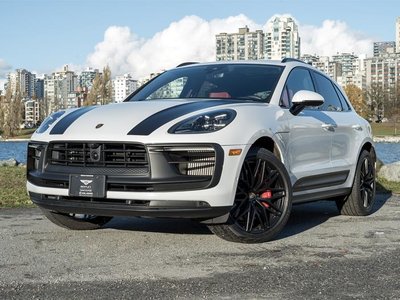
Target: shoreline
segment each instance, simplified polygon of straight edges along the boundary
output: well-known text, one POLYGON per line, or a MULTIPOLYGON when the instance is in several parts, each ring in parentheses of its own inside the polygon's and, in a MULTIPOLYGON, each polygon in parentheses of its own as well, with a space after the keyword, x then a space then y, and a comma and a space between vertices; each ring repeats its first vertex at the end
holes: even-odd
POLYGON ((400 136, 374 136, 373 139, 374 142, 379 143, 400 143, 400 136))
POLYGON ((19 139, 17 138, 15 139, 0 139, 0 142, 21 142, 30 141, 30 139, 28 138, 23 138, 19 139))

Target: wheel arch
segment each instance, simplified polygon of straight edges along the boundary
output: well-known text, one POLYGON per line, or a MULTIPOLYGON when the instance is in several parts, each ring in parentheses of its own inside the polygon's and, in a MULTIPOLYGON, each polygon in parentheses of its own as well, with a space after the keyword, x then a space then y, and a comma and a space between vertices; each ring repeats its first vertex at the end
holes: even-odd
POLYGON ((358 154, 357 160, 360 157, 361 153, 365 150, 371 153, 374 160, 375 162, 377 158, 377 157, 375 149, 373 142, 369 141, 365 141, 367 142, 364 142, 358 154))
MULTIPOLYGON (((236 186, 238 182, 239 175, 244 161, 247 155, 252 149, 256 147, 260 148, 264 148, 268 150, 274 154, 283 164, 285 164, 284 153, 281 148, 283 148, 275 138, 274 140, 274 135, 265 132, 259 132, 253 136, 248 142, 241 156, 239 166, 236 171, 234 185, 236 186)), ((232 195, 232 204, 234 200, 234 195, 232 195)))
POLYGON ((252 144, 249 149, 256 147, 260 148, 264 148, 272 152, 282 163, 284 160, 281 148, 279 145, 272 137, 268 136, 262 136, 255 140, 252 144))

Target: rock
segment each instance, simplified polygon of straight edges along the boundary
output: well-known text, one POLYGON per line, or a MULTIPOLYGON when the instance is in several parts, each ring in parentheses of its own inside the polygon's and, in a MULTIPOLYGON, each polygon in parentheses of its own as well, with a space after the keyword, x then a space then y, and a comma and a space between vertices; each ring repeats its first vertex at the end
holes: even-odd
POLYGON ((400 161, 394 163, 383 165, 378 173, 378 176, 385 179, 389 181, 398 182, 400 182, 400 161))
POLYGON ((0 161, 0 166, 17 166, 18 164, 18 162, 14 159, 10 159, 6 160, 0 161))
POLYGON ((376 160, 376 170, 378 173, 384 164, 378 157, 376 160))

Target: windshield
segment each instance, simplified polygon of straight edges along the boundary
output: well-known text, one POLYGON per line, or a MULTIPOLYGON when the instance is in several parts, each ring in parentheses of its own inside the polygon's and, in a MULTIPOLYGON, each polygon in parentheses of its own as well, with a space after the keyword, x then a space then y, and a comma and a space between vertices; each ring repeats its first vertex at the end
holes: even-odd
POLYGON ((137 101, 163 99, 185 99, 190 98, 213 99, 250 100, 264 102, 269 102, 278 81, 283 71, 283 67, 268 65, 246 64, 216 64, 214 65, 195 65, 188 67, 176 68, 161 74, 142 88, 129 97, 124 101, 137 101))

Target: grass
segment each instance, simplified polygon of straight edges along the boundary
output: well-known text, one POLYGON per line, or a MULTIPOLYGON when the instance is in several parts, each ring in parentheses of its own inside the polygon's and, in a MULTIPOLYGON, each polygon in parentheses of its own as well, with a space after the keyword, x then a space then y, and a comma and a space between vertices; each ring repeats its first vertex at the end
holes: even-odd
POLYGON ((26 167, 12 167, 0 166, 0 207, 4 208, 7 207, 32 207, 34 206, 27 194, 26 189, 26 167))
MULTIPOLYGON (((34 207, 33 203, 30 200, 26 192, 26 167, 12 167, 0 166, 0 208, 34 207)), ((400 182, 391 182, 384 179, 378 178, 377 191, 381 193, 391 193, 400 194, 400 182)))
POLYGON ((17 135, 9 138, 11 139, 30 139, 33 133, 35 132, 36 128, 34 129, 21 129, 19 133, 18 131, 17 135))
POLYGON ((396 135, 400 136, 400 122, 398 123, 388 123, 390 122, 384 123, 376 123, 372 122, 370 124, 372 128, 373 135, 376 136, 391 136, 396 135))

